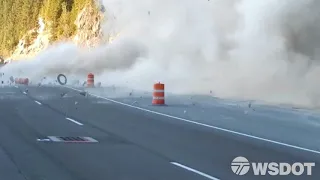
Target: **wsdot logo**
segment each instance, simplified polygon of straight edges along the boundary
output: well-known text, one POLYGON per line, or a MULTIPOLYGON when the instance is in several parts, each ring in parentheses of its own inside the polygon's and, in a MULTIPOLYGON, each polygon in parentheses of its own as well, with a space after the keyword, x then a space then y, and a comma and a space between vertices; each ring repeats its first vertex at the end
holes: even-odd
POLYGON ((250 168, 250 164, 248 160, 244 157, 238 157, 234 159, 231 164, 231 168, 234 173, 238 175, 243 175, 247 174, 250 168))
POLYGON ((248 173, 250 169, 251 166, 252 168, 253 174, 257 176, 260 175, 265 176, 267 173, 272 176, 281 175, 281 176, 293 174, 293 175, 298 176, 305 174, 309 176, 312 175, 312 169, 315 165, 315 163, 313 162, 303 162, 305 163, 297 162, 291 164, 284 162, 276 163, 278 162, 252 162, 250 163, 247 158, 243 157, 239 156, 241 157, 237 157, 233 160, 231 164, 231 168, 234 173, 238 175, 244 175, 248 173))

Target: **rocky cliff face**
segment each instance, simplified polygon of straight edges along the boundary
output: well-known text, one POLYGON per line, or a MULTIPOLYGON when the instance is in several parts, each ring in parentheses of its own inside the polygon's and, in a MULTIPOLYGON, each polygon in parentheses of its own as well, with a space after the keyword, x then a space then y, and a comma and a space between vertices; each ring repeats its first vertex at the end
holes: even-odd
MULTIPOLYGON (((101 29, 101 25, 103 18, 103 9, 100 8, 100 11, 94 7, 90 6, 86 6, 79 14, 75 22, 77 29, 75 36, 67 40, 72 41, 78 45, 85 48, 89 49, 98 45, 102 42, 103 34, 101 29)), ((39 24, 38 28, 33 29, 28 32, 19 42, 15 50, 12 55, 9 59, 16 60, 24 59, 28 59, 33 57, 43 50, 47 48, 50 44, 50 32, 47 30, 45 21, 40 17, 38 25, 39 24)))
POLYGON ((102 32, 101 25, 103 17, 103 13, 101 11, 99 12, 96 8, 89 6, 87 6, 81 11, 76 20, 75 23, 77 27, 77 32, 74 38, 73 39, 74 42, 83 47, 86 47, 91 48, 96 46, 102 43, 103 34, 102 32))
POLYGON ((31 58, 44 49, 49 46, 49 40, 50 34, 46 29, 45 24, 42 18, 39 18, 39 28, 37 29, 30 30, 19 42, 17 46, 10 59, 17 60, 22 59, 26 59, 31 58))

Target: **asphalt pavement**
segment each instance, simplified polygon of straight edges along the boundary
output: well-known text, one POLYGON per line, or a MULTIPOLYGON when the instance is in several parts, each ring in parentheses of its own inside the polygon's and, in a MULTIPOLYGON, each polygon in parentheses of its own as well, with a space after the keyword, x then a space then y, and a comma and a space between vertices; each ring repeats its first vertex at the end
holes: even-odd
POLYGON ((55 87, 43 86, 37 87, 0 87, 0 179, 9 180, 97 180, 187 180, 201 180, 212 179, 216 180, 249 179, 320 179, 320 153, 304 151, 299 149, 237 135, 216 129, 184 121, 119 104, 103 99, 91 96, 85 96, 77 91, 63 87, 55 87), (250 162, 315 162, 316 166, 312 170, 312 176, 303 175, 299 176, 254 176, 251 170, 245 175, 239 176, 231 171, 231 161, 238 156, 246 157, 250 162))

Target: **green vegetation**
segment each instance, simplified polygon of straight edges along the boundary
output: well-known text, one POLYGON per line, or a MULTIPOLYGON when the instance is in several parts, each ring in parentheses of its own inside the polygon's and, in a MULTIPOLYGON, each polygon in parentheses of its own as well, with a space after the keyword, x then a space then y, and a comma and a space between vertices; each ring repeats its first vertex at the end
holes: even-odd
MULTIPOLYGON (((45 21, 48 28, 52 35, 52 41, 63 38, 68 38, 74 35, 76 28, 74 22, 79 12, 88 4, 93 5, 95 0, 0 0, 0 56, 6 56, 10 55, 19 41, 28 31, 38 27, 38 19, 40 15, 45 21)), ((34 34, 29 37, 27 37, 27 41, 32 41, 30 40, 34 34)))

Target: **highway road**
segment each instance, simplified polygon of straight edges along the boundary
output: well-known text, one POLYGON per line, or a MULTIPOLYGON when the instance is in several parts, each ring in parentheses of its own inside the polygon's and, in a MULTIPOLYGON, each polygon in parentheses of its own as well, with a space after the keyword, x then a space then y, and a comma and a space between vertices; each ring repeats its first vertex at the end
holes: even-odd
POLYGON ((92 96, 83 96, 77 91, 63 87, 32 87, 0 87, 0 180, 181 180, 220 180, 247 179, 251 180, 268 179, 320 179, 320 152, 312 152, 238 135, 217 129, 177 120, 173 118, 125 106, 92 96), (231 169, 231 163, 234 158, 242 155, 253 162, 315 162, 316 166, 312 170, 312 176, 305 175, 301 176, 254 176, 251 171, 243 176, 235 175, 231 169))

